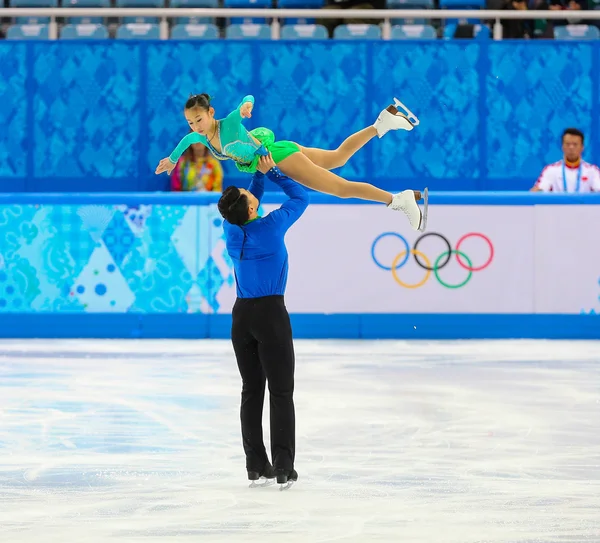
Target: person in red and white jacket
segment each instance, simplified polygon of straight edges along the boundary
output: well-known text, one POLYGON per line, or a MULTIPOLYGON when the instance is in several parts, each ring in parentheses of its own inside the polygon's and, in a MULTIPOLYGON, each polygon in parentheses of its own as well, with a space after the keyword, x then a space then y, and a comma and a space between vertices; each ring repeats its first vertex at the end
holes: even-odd
POLYGON ((584 149, 584 135, 580 130, 573 128, 567 128, 563 133, 562 140, 563 160, 556 162, 545 167, 531 191, 580 193, 589 192, 600 192, 600 171, 598 167, 590 163, 583 161, 581 157, 584 149))

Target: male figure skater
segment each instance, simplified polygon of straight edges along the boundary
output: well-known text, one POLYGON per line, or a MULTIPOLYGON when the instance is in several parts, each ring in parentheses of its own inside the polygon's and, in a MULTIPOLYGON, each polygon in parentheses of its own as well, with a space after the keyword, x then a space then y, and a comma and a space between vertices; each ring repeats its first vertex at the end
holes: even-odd
POLYGON ((284 300, 288 269, 288 255, 284 240, 287 231, 300 217, 308 206, 308 194, 303 187, 281 173, 270 154, 261 158, 248 190, 228 186, 219 200, 218 207, 223 217, 227 251, 233 262, 236 281, 237 298, 232 311, 232 342, 243 383, 240 411, 243 443, 249 480, 254 482, 262 477, 269 479, 276 478, 283 491, 299 478, 294 468, 295 448, 295 414, 293 401, 295 360, 291 324, 284 300), (289 198, 282 206, 263 217, 258 216, 259 201, 263 195, 265 174, 283 190, 289 198), (266 381, 268 382, 270 397, 270 425, 272 466, 269 461, 263 441, 262 418, 266 381))

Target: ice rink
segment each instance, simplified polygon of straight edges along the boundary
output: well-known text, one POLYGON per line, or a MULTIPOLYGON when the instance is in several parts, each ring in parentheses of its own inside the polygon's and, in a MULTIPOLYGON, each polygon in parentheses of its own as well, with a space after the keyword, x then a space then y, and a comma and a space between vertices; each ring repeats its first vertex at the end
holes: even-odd
POLYGON ((249 489, 239 430, 240 380, 230 344, 225 341, 0 341, 0 542, 5 543, 185 541, 258 542, 553 542, 600 541, 600 342, 500 341, 496 342, 296 341, 297 485, 282 493, 277 486, 249 489))

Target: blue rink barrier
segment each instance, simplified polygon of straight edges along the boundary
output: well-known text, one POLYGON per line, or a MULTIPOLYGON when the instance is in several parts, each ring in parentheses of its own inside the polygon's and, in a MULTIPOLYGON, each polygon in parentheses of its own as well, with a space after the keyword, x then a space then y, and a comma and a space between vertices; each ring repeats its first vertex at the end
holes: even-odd
MULTIPOLYGON (((217 194, 122 193, 40 194, 0 194, 0 338, 228 338, 231 324, 230 307, 222 306, 221 293, 233 285, 233 276, 223 248, 222 222, 216 208, 217 194)), ((393 339, 540 338, 557 339, 600 339, 600 320, 593 310, 580 313, 443 313, 291 313, 294 335, 298 338, 393 339)), ((524 206, 565 206, 556 217, 561 217, 576 204, 583 210, 600 204, 600 195, 571 195, 528 193, 455 193, 435 193, 430 194, 431 217, 435 216, 437 206, 506 206, 506 221, 511 221, 511 208, 516 212, 524 206)), ((363 201, 343 200, 312 193, 310 205, 331 204, 347 206, 364 205, 363 201)), ((597 225, 587 223, 582 230, 583 243, 595 250, 597 225)), ((262 204, 277 204, 283 201, 282 193, 266 194, 262 204)), ((310 221, 308 214, 301 221, 310 221)))
MULTIPOLYGON (((545 339, 600 340, 600 318, 596 315, 450 314, 291 314, 294 337, 300 339, 394 339, 410 340, 497 339, 545 339)), ((108 313, 88 314, 60 314, 46 315, 22 314, 0 314, 0 338, 86 338, 117 339, 230 339, 231 319, 229 315, 174 314, 150 315, 112 314, 108 313)))

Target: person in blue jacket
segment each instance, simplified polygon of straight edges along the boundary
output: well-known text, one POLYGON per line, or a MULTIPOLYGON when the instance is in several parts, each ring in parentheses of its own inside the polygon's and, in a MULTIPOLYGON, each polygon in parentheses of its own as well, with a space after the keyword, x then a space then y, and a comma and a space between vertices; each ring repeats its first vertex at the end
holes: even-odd
POLYGON ((284 300, 288 271, 288 255, 284 239, 286 232, 301 216, 308 206, 308 193, 303 187, 286 176, 278 169, 270 154, 261 157, 248 190, 231 186, 224 191, 217 206, 223 218, 227 251, 233 263, 238 298, 233 305, 231 338, 242 382, 241 408, 240 412, 243 444, 249 481, 255 481, 261 478, 274 479, 286 489, 297 480, 298 475, 294 468, 295 448, 295 414, 293 401, 295 358, 291 324, 284 300), (258 215, 259 202, 263 195, 265 176, 278 185, 289 197, 281 206, 264 217, 258 215), (266 382, 268 382, 270 397, 270 428, 272 465, 269 461, 263 440, 262 417, 266 382))

